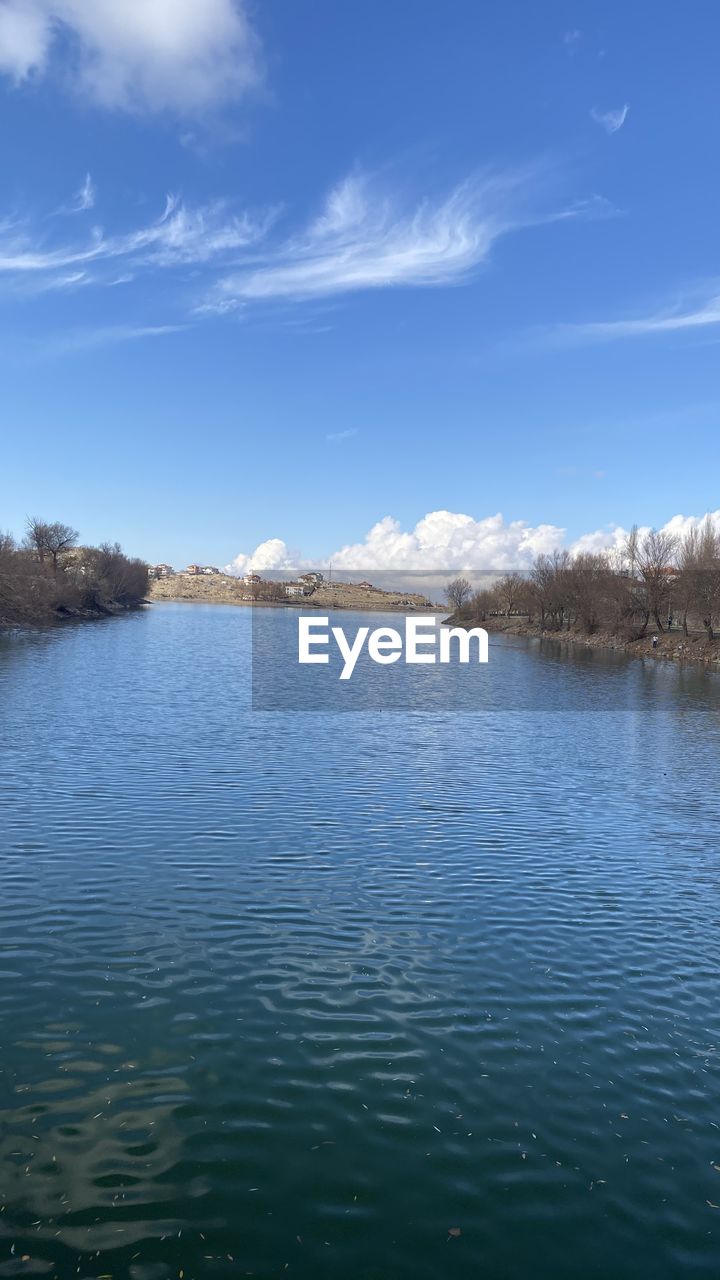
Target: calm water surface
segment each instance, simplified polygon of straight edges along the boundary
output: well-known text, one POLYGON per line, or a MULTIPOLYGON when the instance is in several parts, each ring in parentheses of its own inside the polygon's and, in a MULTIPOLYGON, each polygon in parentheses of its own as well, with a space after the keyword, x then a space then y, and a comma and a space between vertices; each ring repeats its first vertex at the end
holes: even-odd
POLYGON ((622 691, 622 710, 565 714, 262 714, 249 710, 249 610, 166 604, 126 618, 0 641, 0 720, 3 826, 0 863, 0 1275, 74 1277, 296 1277, 306 1280, 397 1280, 715 1276, 720 1273, 720 826, 718 678, 592 653, 570 656, 498 639, 490 655, 497 671, 517 669, 527 687, 568 675, 590 691, 622 691))

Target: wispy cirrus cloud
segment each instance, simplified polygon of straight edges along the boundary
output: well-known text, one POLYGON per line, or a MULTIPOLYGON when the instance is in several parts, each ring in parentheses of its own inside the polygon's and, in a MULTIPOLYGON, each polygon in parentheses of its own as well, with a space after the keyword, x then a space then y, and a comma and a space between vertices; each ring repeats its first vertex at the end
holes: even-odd
POLYGON ((116 325, 112 326, 74 329, 43 343, 41 356, 55 356, 96 349, 151 338, 158 338, 186 331, 188 326, 184 324, 176 325, 116 325))
POLYGON ((72 211, 77 212, 84 212, 93 208, 96 201, 96 186, 91 176, 88 172, 81 186, 75 194, 71 207, 72 211))
MULTIPOLYGON (((171 195, 157 218, 139 226, 111 231, 95 224, 83 235, 59 234, 59 219, 9 219, 0 223, 0 285, 23 296, 145 284, 141 315, 146 318, 154 297, 150 279, 159 272, 168 272, 171 287, 162 286, 163 321, 273 309, 288 317, 300 315, 299 304, 327 305, 353 294, 378 290, 459 286, 471 282, 486 265, 499 239, 529 228, 572 220, 604 218, 617 212, 600 196, 549 207, 547 174, 539 166, 534 170, 480 174, 440 194, 413 199, 357 171, 333 187, 316 214, 293 227, 291 210, 238 211, 228 201, 218 200, 194 207, 171 195)), ((68 208, 88 214, 95 204, 96 189, 89 175, 68 208)))
POLYGON ((688 331, 720 325, 720 286, 716 281, 710 290, 679 302, 675 300, 671 305, 634 317, 627 317, 610 320, 558 326, 549 333, 552 342, 562 345, 580 342, 609 341, 626 338, 641 337, 688 331))
POLYGON ((591 118, 609 134, 613 134, 619 131, 623 126, 626 120, 629 110, 629 104, 625 104, 620 107, 606 110, 593 107, 590 112, 591 118))
POLYGON ((90 211, 95 206, 97 195, 97 189, 91 175, 87 173, 80 187, 74 192, 69 200, 56 208, 50 216, 69 216, 90 211))
POLYGON ((327 443, 339 443, 350 439, 358 435, 358 428, 350 428, 340 431, 327 433, 325 439, 327 443))
POLYGON ((563 43, 567 51, 571 56, 575 54, 582 40, 582 32, 578 29, 574 28, 565 31, 562 37, 563 43))
POLYGON ((16 279, 29 276, 42 277, 44 289, 76 286, 80 281, 99 284, 117 283, 117 264, 136 271, 192 265, 205 265, 222 260, 256 243, 265 236, 271 215, 267 214, 255 220, 248 214, 232 214, 225 202, 219 201, 192 209, 170 195, 161 215, 153 222, 125 233, 108 234, 96 226, 86 239, 55 244, 49 236, 22 219, 0 224, 0 275, 16 279))
POLYGON ((260 84, 262 77, 258 41, 240 0, 87 0, 0 0, 0 70, 20 86, 31 77, 49 76, 104 107, 139 113, 145 111, 168 111, 188 116, 240 97, 260 84))
POLYGON ((549 213, 532 207, 532 175, 519 172, 483 175, 465 181, 442 196, 408 204, 374 185, 366 175, 355 173, 332 189, 321 212, 300 232, 270 246, 256 260, 220 278, 205 300, 202 307, 222 313, 249 304, 276 300, 295 302, 384 288, 448 286, 468 281, 487 261, 497 240, 511 232, 567 217, 598 216, 596 200, 549 213))

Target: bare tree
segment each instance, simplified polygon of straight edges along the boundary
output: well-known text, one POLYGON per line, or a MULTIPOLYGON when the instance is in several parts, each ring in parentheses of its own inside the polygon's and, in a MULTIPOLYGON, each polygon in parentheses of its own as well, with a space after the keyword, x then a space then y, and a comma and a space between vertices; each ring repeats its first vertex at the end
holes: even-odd
POLYGON ((497 584, 497 592, 500 604, 506 616, 510 616, 517 608, 523 593, 527 586, 526 579, 517 573, 511 573, 504 576, 497 584))
POLYGON ((666 618, 670 599, 674 564, 677 551, 677 540, 673 535, 660 531, 651 530, 642 540, 638 550, 638 566, 645 590, 648 611, 653 617, 659 630, 663 631, 662 613, 666 618))
POLYGON ((608 602, 612 573, 605 553, 578 553, 566 570, 567 600, 575 621, 588 635, 596 630, 602 618, 608 611, 608 602))
POLYGON ((639 555, 639 532, 637 524, 633 524, 622 548, 621 555, 630 577, 634 580, 638 571, 639 555))
POLYGON ((57 577, 60 556, 76 546, 79 536, 77 531, 70 526, 59 522, 48 523, 35 517, 29 517, 27 523, 27 543, 43 564, 48 558, 52 565, 54 577, 57 577))
POLYGON ((77 535, 70 526, 33 519, 29 521, 24 544, 19 548, 10 535, 0 534, 0 627, 45 625, 61 617, 94 615, 118 607, 134 607, 144 600, 148 586, 148 569, 144 562, 126 557, 117 544, 85 549, 63 565, 61 556, 76 543, 77 535))
POLYGON ((527 588, 529 596, 540 616, 540 624, 542 629, 549 625, 556 629, 561 629, 566 603, 565 585, 571 557, 567 551, 557 551, 551 556, 543 554, 538 556, 530 573, 527 588))
POLYGON ((472 585, 465 577, 458 577, 449 582, 445 589, 445 595, 449 604, 453 606, 456 611, 460 610, 470 597, 472 593, 472 585))
POLYGON ((678 576, 674 586, 674 593, 678 608, 681 613, 683 634, 687 637, 689 633, 688 618, 692 609, 697 606, 698 585, 697 578, 700 571, 701 558, 700 537, 697 529, 691 528, 682 541, 678 557, 678 576))
POLYGON ((477 591, 468 602, 470 586, 466 579, 457 579, 445 589, 449 600, 463 611, 463 618, 482 621, 491 613, 526 614, 543 629, 597 631, 599 627, 633 641, 645 636, 651 619, 662 632, 675 614, 681 620, 685 635, 689 633, 689 618, 697 628, 701 623, 711 643, 720 631, 720 529, 709 516, 699 528, 691 530, 682 541, 666 531, 641 532, 635 524, 621 547, 599 553, 579 553, 572 557, 567 550, 537 557, 528 575, 508 573, 488 589, 477 591))
POLYGON ((689 533, 682 548, 680 560, 681 567, 680 584, 686 609, 684 616, 684 631, 687 635, 687 610, 691 608, 698 614, 709 639, 713 640, 720 613, 720 532, 715 530, 708 516, 700 529, 689 533))
POLYGON ((48 523, 36 517, 28 517, 26 524, 26 537, 25 544, 27 548, 35 554, 40 563, 44 563, 47 550, 47 537, 48 523))
POLYGON ((499 605, 496 591, 492 588, 484 588, 476 591, 473 595, 471 601, 472 616, 479 622, 485 621, 488 615, 497 612, 499 605))

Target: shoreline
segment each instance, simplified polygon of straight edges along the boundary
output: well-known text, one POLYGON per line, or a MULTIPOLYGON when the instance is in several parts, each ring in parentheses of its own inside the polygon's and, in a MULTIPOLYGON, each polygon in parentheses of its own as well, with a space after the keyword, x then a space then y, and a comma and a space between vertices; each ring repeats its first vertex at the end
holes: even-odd
POLYGON ((274 601, 231 599, 206 599, 184 596, 155 596, 150 595, 143 603, 147 605, 167 604, 201 605, 218 605, 234 607, 281 609, 309 609, 328 612, 364 612, 410 614, 441 616, 444 622, 448 612, 446 607, 436 606, 405 606, 393 604, 346 604, 322 602, 313 603, 310 598, 298 600, 274 601))
POLYGON ((511 635, 531 640, 549 641, 559 645, 612 650, 633 657, 680 663, 690 663, 720 674, 720 638, 710 641, 706 635, 697 633, 686 636, 679 630, 659 633, 650 631, 644 636, 635 640, 626 640, 609 632, 599 630, 590 634, 571 631, 559 632, 541 628, 539 624, 530 622, 527 618, 511 618, 491 617, 482 622, 469 622, 450 619, 451 624, 467 627, 482 626, 490 633, 511 635), (658 639, 657 647, 653 647, 652 640, 654 633, 658 639))
POLYGON ((418 594, 383 590, 372 587, 363 588, 351 583, 323 584, 306 596, 290 596, 278 600, 246 597, 237 579, 222 575, 207 577, 189 577, 177 574, 172 578, 153 580, 147 598, 149 604, 168 602, 195 604, 221 604, 252 608, 257 607, 321 611, 373 612, 382 613, 448 615, 447 607, 433 604, 418 594))
POLYGON ((0 624, 0 638, 12 635, 28 633, 49 632, 68 625, 86 622, 97 622, 107 620, 140 611, 151 602, 144 598, 125 603, 113 602, 106 605, 92 608, 76 608, 64 607, 53 610, 47 617, 0 624))

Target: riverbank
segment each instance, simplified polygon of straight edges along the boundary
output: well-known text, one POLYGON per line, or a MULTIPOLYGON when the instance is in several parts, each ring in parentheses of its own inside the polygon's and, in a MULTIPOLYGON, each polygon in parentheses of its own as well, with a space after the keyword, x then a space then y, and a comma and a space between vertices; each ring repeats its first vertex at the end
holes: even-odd
POLYGON ((500 633, 552 642, 556 644, 615 650, 631 656, 684 663, 689 662, 702 665, 712 670, 720 670, 720 639, 710 640, 704 635, 698 633, 685 637, 680 629, 661 633, 652 631, 637 640, 626 640, 609 632, 599 631, 589 634, 577 632, 543 630, 537 623, 531 622, 526 618, 510 617, 489 617, 483 623, 450 621, 455 625, 473 626, 482 624, 489 632, 500 633), (653 647, 653 636, 657 636, 657 646, 653 647))
POLYGON ((0 535, 0 632, 45 628, 69 621, 97 620, 124 613, 145 604, 149 583, 148 567, 143 561, 125 555, 118 544, 104 544, 99 547, 77 545, 77 532, 68 525, 35 519, 28 521, 28 531, 24 542, 19 545, 11 535, 0 535))
POLYGON ((307 596, 289 596, 280 600, 253 598, 250 588, 240 579, 224 574, 200 575, 176 574, 171 577, 156 579, 151 582, 148 597, 151 602, 165 600, 246 606, 295 607, 305 609, 322 609, 389 612, 445 612, 444 608, 433 604, 422 594, 394 591, 386 591, 371 585, 340 582, 322 583, 307 596))
POLYGON ((60 606, 47 612, 41 616, 18 619, 12 621, 0 620, 0 637, 27 632, 46 631, 76 623, 98 621, 123 616, 128 613, 140 611, 148 605, 148 599, 140 599, 132 602, 112 602, 100 606, 88 607, 78 607, 60 606))

